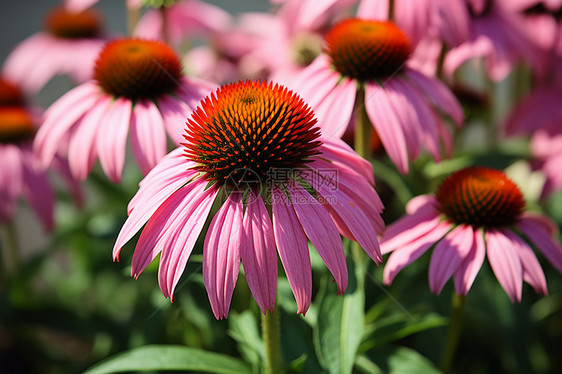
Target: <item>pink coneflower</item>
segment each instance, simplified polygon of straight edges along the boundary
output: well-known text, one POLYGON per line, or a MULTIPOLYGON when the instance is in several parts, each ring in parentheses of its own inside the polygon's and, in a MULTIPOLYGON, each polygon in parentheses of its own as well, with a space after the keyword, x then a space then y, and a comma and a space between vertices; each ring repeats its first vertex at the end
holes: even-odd
POLYGON ((141 181, 139 190, 128 205, 129 215, 116 241, 113 254, 117 260, 121 249, 145 224, 134 253, 131 272, 136 278, 161 251, 158 281, 165 297, 171 297, 213 205, 221 205, 209 224, 203 246, 203 276, 214 316, 219 319, 227 316, 241 261, 250 290, 262 311, 273 310, 275 303, 278 253, 297 302, 298 313, 305 313, 310 305, 312 289, 311 267, 307 243, 308 237, 333 275, 341 294, 347 287, 347 269, 340 234, 358 242, 375 262, 379 263, 381 259, 376 235, 382 231, 383 225, 380 215, 382 204, 368 179, 372 171, 372 166, 341 142, 323 142, 312 111, 296 94, 279 85, 247 81, 222 86, 213 94, 204 99, 188 120, 184 145, 170 153, 141 181))
POLYGON ((364 100, 366 112, 387 153, 401 173, 408 173, 408 160, 417 158, 421 146, 425 147, 437 161, 441 156, 441 142, 450 150, 451 137, 438 112, 443 112, 452 118, 458 126, 463 122, 462 108, 444 84, 405 65, 411 52, 410 42, 403 32, 391 22, 350 19, 337 24, 326 36, 326 54, 318 57, 303 73, 296 77, 294 85, 316 111, 324 135, 342 137, 352 116, 355 100, 364 100))
POLYGON ((145 174, 166 154, 166 130, 176 144, 180 143, 183 119, 197 105, 198 101, 216 86, 209 83, 182 76, 182 68, 176 53, 164 43, 137 39, 120 39, 107 44, 97 59, 93 79, 71 90, 52 105, 45 114, 43 124, 39 130, 35 142, 35 150, 44 165, 48 165, 59 148, 61 143, 68 142, 68 156, 72 173, 79 179, 85 179, 98 156, 105 174, 114 182, 120 182, 124 162, 127 136, 130 128, 130 142, 132 150, 141 171, 145 174))
POLYGON ((56 8, 48 14, 45 25, 46 30, 32 35, 17 46, 8 57, 4 65, 2 74, 9 77, 26 91, 33 93, 39 91, 50 79, 59 74, 64 74, 68 75, 77 82, 83 82, 91 78, 95 59, 107 41, 102 35, 100 14, 93 10, 89 10, 79 13, 70 12, 62 8, 56 8))
POLYGON ((522 25, 522 20, 517 14, 507 11, 498 0, 466 0, 467 6, 471 16, 471 24, 470 37, 468 41, 450 50, 445 59, 443 69, 446 74, 450 75, 465 62, 473 58, 485 58, 485 64, 489 77, 496 81, 504 79, 511 70, 512 66, 517 62, 528 62, 538 75, 543 74, 545 61, 540 49, 531 39, 522 25))
POLYGON ((531 248, 536 247, 553 265, 556 269, 562 272, 562 247, 553 238, 554 226, 547 217, 523 211, 525 204, 519 188, 500 171, 482 167, 472 167, 454 173, 442 182, 436 195, 422 195, 411 200, 407 207, 407 215, 388 227, 381 243, 382 253, 394 251, 389 257, 384 270, 384 284, 390 284, 399 271, 433 247, 429 268, 429 282, 432 292, 439 294, 449 278, 453 276, 456 294, 467 294, 484 261, 486 255, 496 277, 512 301, 521 301, 523 280, 528 283, 540 294, 547 294, 546 280, 541 267, 531 248))

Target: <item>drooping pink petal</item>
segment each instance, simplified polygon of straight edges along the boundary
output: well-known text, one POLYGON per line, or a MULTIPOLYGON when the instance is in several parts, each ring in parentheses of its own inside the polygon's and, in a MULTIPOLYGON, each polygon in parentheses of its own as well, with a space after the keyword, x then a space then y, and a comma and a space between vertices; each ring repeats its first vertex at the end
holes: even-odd
POLYGON ((69 166, 73 176, 78 179, 85 180, 96 160, 97 152, 96 143, 97 133, 100 127, 101 119, 111 104, 112 98, 105 97, 100 99, 92 109, 84 115, 78 126, 75 126, 72 131, 69 142, 68 155, 69 166))
POLYGON ((502 229, 502 232, 515 244, 513 248, 518 255, 520 259, 523 270, 523 277, 526 282, 532 286, 537 293, 545 295, 548 293, 546 280, 541 266, 533 251, 526 242, 521 239, 521 238, 511 231, 506 229, 502 229))
MULTIPOLYGON (((185 268, 188 259, 207 218, 218 192, 217 188, 208 188, 200 193, 199 197, 196 201, 192 201, 190 205, 194 210, 189 209, 189 214, 184 215, 180 227, 170 239, 170 243, 163 248, 158 275, 159 285, 165 297, 169 297, 172 301, 175 288, 185 268)), ((203 180, 196 184, 206 184, 203 180)))
POLYGON ((305 314, 310 305, 312 290, 312 279, 310 258, 306 236, 296 215, 288 200, 287 196, 278 187, 274 187, 271 192, 274 235, 280 258, 295 298, 297 303, 298 308, 297 313, 305 314))
POLYGON ((22 192, 26 199, 42 221, 46 230, 51 231, 54 227, 54 207, 55 197, 45 170, 40 170, 37 164, 31 149, 27 148, 22 148, 22 165, 23 187, 22 192))
POLYGON ((559 272, 562 272, 562 248, 559 243, 554 240, 550 234, 541 223, 536 222, 528 217, 525 217, 515 226, 522 231, 524 235, 528 237, 531 243, 533 243, 536 247, 550 262, 559 272))
POLYGON ((385 91, 385 89, 377 84, 367 83, 365 91, 365 107, 370 120, 380 138, 385 150, 400 172, 404 174, 408 172, 409 168, 408 161, 408 155, 406 142, 400 121, 393 109, 393 107, 385 91))
POLYGON ((429 267, 429 284, 432 292, 439 294, 447 281, 455 272, 459 266, 468 256, 473 246, 473 241, 474 233, 471 226, 462 225, 458 225, 441 240, 436 245, 433 251, 429 267))
POLYGON ((322 205, 301 186, 297 183, 292 183, 287 187, 291 196, 292 205, 299 221, 306 234, 328 268, 333 276, 338 286, 338 293, 343 294, 347 286, 348 275, 346 261, 342 241, 337 228, 328 213, 322 205))
POLYGON ((415 212, 401 218, 388 226, 381 241, 381 252, 385 254, 397 249, 426 235, 437 227, 441 220, 441 216, 433 206, 429 205, 419 209, 415 212))
POLYGON ((64 0, 65 7, 69 10, 75 12, 81 12, 85 10, 98 2, 100 0, 64 0))
POLYGON ((480 230, 473 230, 473 235, 472 248, 464 260, 458 268, 454 275, 455 292, 460 295, 466 295, 471 287, 484 261, 486 253, 486 247, 483 236, 483 232, 480 230))
POLYGON ((422 92, 424 97, 438 109, 448 115, 454 122, 458 126, 462 125, 464 121, 464 116, 462 108, 457 100, 450 90, 442 83, 438 80, 427 76, 413 69, 407 68, 403 70, 405 76, 422 92))
POLYGON ((437 201, 434 195, 427 194, 425 195, 419 195, 412 198, 406 205, 405 210, 407 214, 413 214, 418 211, 418 210, 427 206, 434 207, 434 209, 437 209, 437 201))
POLYGON ((268 311, 273 311, 275 304, 277 280, 277 254, 273 232, 273 227, 272 222, 266 207, 261 197, 256 192, 251 191, 248 199, 244 216, 243 226, 244 230, 243 242, 241 248, 241 256, 245 274, 250 291, 264 314, 268 311))
POLYGON ((100 98, 99 89, 94 82, 82 84, 68 92, 53 104, 44 114, 44 121, 37 133, 34 140, 34 150, 37 155, 40 162, 46 168, 50 163, 60 146, 61 141, 67 133, 69 129, 79 121, 82 116, 91 109, 100 98))
POLYGON ((347 168, 348 169, 356 171, 369 181, 373 186, 375 183, 373 175, 373 167, 371 163, 356 153, 349 145, 339 138, 332 138, 327 141, 324 141, 320 149, 321 153, 321 157, 324 157, 331 161, 347 168))
POLYGON ((468 40, 470 35, 470 18, 467 6, 465 0, 433 0, 435 8, 436 9, 433 14, 434 17, 432 21, 439 31, 439 34, 447 44, 449 47, 455 47, 468 40))
POLYGON ((320 103, 309 103, 313 108, 320 128, 323 135, 328 138, 336 137, 341 138, 348 126, 352 116, 356 94, 356 81, 349 79, 342 79, 320 103))
POLYGON ((227 318, 233 291, 237 280, 240 267, 240 250, 243 233, 243 206, 240 193, 231 193, 213 218, 208 229, 203 248, 203 274, 205 286, 215 318, 219 319, 227 318))
POLYGON ((522 286, 523 278, 523 273, 521 261, 518 255, 512 248, 518 244, 505 235, 502 230, 486 230, 487 256, 493 271, 497 279, 508 295, 512 302, 521 301, 522 286))
POLYGON ((461 44, 456 47, 451 49, 447 54, 443 66, 443 70, 446 75, 450 76, 465 62, 472 58, 482 57, 487 55, 493 51, 494 47, 491 41, 487 38, 483 36, 480 36, 461 44))
MULTIPOLYGON (((199 104, 201 100, 216 90, 217 86, 215 83, 210 82, 200 79, 193 77, 188 78, 190 79, 184 78, 179 82, 180 84, 176 92, 176 93, 187 105, 192 111, 196 109, 199 104)), ((187 113, 188 116, 191 113, 187 113)))
POLYGON ((151 170, 166 153, 166 134, 162 117, 156 105, 151 101, 145 99, 137 101, 134 106, 131 121, 131 127, 130 140, 132 150, 141 171, 145 176, 151 170))
POLYGON ((176 146, 178 145, 185 140, 183 136, 185 132, 187 118, 191 115, 192 109, 186 104, 168 95, 164 95, 158 99, 158 106, 161 114, 168 134, 176 146))
POLYGON ((443 222, 437 225, 434 229, 428 232, 423 236, 398 248, 390 255, 385 264, 383 274, 383 283, 387 285, 391 284, 396 275, 405 267, 417 259, 446 235, 446 234, 451 228, 450 224, 443 222))
POLYGON ((126 144, 127 136, 131 120, 132 104, 130 100, 123 98, 117 98, 102 118, 96 140, 98 154, 102 168, 110 180, 115 183, 121 182, 121 176, 125 159, 126 144))
POLYGON ((53 160, 52 167, 63 179, 69 189, 72 196, 73 197, 78 208, 82 208, 84 201, 84 195, 81 188, 81 184, 79 182, 72 174, 67 160, 57 155, 53 160))
POLYGON ((351 234, 351 239, 357 241, 365 251, 376 263, 380 263, 382 260, 379 244, 376 236, 377 230, 375 226, 375 222, 369 218, 369 214, 364 211, 363 207, 359 202, 360 200, 352 198, 342 189, 336 187, 322 178, 322 174, 317 173, 304 176, 306 180, 316 191, 326 203, 326 207, 341 231, 342 224, 345 230, 342 234, 347 233, 351 234))

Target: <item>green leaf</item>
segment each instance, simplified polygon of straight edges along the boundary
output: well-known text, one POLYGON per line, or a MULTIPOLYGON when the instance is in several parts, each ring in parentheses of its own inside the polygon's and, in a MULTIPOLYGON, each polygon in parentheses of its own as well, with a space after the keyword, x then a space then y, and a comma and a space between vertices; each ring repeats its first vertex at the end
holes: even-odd
POLYGON ((364 325, 363 321, 364 307, 365 303, 363 286, 364 282, 364 273, 354 265, 353 261, 348 261, 349 282, 346 294, 337 296, 337 291, 330 278, 325 277, 318 297, 319 301, 317 326, 314 330, 314 342, 319 362, 331 373, 351 373, 359 345, 362 338, 364 325))
POLYGON ((432 362, 414 350, 404 347, 400 347, 395 349, 393 353, 389 356, 387 361, 389 370, 388 371, 389 374, 441 374, 441 370, 436 369, 432 362))
POLYGON ((230 329, 229 334, 238 344, 238 348, 244 358, 249 362, 256 366, 265 361, 265 349, 262 338, 261 339, 257 321, 254 313, 247 310, 241 313, 231 313, 228 319, 230 329))
POLYGON ((230 374, 243 374, 250 373, 249 369, 242 361, 225 355, 182 346, 149 345, 143 347, 137 348, 124 352, 105 360, 89 369, 83 374, 101 374, 134 371, 175 370, 187 370, 211 373, 230 374))

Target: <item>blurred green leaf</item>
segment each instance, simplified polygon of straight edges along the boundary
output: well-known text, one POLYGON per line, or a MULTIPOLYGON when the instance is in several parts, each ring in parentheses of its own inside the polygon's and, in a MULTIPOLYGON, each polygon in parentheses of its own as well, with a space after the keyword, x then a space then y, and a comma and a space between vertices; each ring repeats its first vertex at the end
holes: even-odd
POLYGON ((188 370, 211 373, 229 374, 250 373, 249 368, 240 360, 224 355, 187 347, 177 346, 151 345, 130 350, 105 360, 86 371, 84 374, 100 374, 133 371, 170 370, 188 370))
POLYGON ((265 362, 265 350, 262 339, 261 339, 257 321, 254 314, 248 310, 239 314, 233 313, 230 315, 228 320, 230 329, 229 334, 238 344, 238 348, 246 360, 255 366, 259 366, 260 361, 265 362))
POLYGON ((353 261, 348 261, 349 282, 346 294, 338 296, 334 286, 328 277, 324 278, 318 300, 319 305, 317 326, 314 330, 314 342, 319 361, 331 373, 351 373, 358 348, 362 338, 364 326, 363 319, 365 299, 363 286, 364 282, 364 275, 359 266, 356 267, 353 261))
POLYGON ((400 347, 395 349, 394 349, 388 357, 387 361, 389 374, 441 374, 441 372, 434 366, 432 362, 414 350, 404 347, 400 347))

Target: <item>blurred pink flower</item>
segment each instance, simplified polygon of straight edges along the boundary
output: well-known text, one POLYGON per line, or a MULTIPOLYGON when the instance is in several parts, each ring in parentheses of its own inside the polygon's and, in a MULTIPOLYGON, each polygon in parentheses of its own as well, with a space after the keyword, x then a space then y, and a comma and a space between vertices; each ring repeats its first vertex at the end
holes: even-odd
MULTIPOLYGON (((85 10, 90 7, 99 2, 99 0, 64 0, 64 4, 67 9, 73 12, 80 12, 85 10)), ((126 0, 127 7, 140 8, 142 5, 142 0, 126 0)))
MULTIPOLYGON (((0 170, 0 224, 4 223, 12 218, 15 213, 19 198, 23 197, 38 215, 45 229, 49 231, 53 229, 53 212, 55 197, 46 172, 40 166, 32 151, 32 140, 36 130, 36 115, 30 110, 25 107, 25 99, 21 91, 16 85, 0 77, 0 159, 2 163, 0 170)), ((78 185, 70 176, 68 167, 62 159, 57 156, 54 167, 67 182, 78 204, 82 203, 82 195, 78 185)))
POLYGON ((562 135, 562 129, 560 125, 562 121, 562 87, 555 85, 554 86, 537 89, 515 106, 514 110, 505 121, 505 133, 510 136, 519 135, 531 136, 531 151, 535 168, 539 169, 546 175, 546 181, 543 191, 543 197, 553 192, 562 189, 562 135))
POLYGON ((320 56, 300 74, 294 77, 292 88, 301 94, 313 108, 318 117, 323 134, 328 137, 342 137, 354 114, 354 107, 359 86, 364 99, 366 112, 388 155, 401 173, 407 173, 409 169, 408 160, 418 158, 421 146, 425 147, 436 160, 441 160, 441 141, 447 152, 451 152, 451 136, 439 114, 440 111, 451 117, 459 127, 463 121, 462 107, 444 84, 405 65, 411 51, 409 40, 400 29, 390 22, 349 19, 335 26, 326 37, 326 53, 320 56))
POLYGON ((473 58, 485 58, 486 69, 491 79, 499 81, 505 78, 515 63, 521 61, 528 62, 538 76, 544 74, 545 64, 545 56, 528 35, 522 24, 522 20, 520 16, 505 9, 501 1, 481 0, 466 0, 471 19, 470 39, 466 42, 451 49, 447 54, 443 66, 445 74, 450 75, 464 63, 473 58))
POLYGON ((137 39, 121 39, 108 43, 96 61, 94 79, 74 88, 59 99, 45 112, 43 124, 36 135, 34 148, 43 165, 48 166, 62 143, 69 142, 67 151, 72 173, 79 179, 85 179, 98 156, 105 174, 114 182, 120 182, 124 162, 127 136, 130 127, 131 148, 141 171, 145 174, 167 153, 166 130, 174 143, 179 144, 185 116, 193 110, 201 98, 217 86, 213 84, 182 76, 180 62, 174 51, 164 43, 137 39))
POLYGON ((385 265, 383 278, 384 284, 390 284, 398 272, 432 248, 432 253, 429 268, 429 284, 432 291, 439 294, 452 275, 456 293, 466 295, 471 287, 483 263, 486 256, 497 279, 513 302, 521 300, 523 280, 529 284, 540 294, 547 294, 547 285, 543 271, 531 247, 538 249, 558 271, 562 272, 562 247, 554 238, 555 226, 546 216, 524 212, 525 203, 517 186, 500 171, 481 167, 472 167, 454 173, 442 182, 436 195, 422 195, 411 200, 406 209, 407 215, 388 226, 381 243, 382 254, 392 252, 385 265))
POLYGON ((27 92, 34 93, 38 91, 52 78, 58 74, 67 74, 77 82, 83 82, 91 78, 95 59, 106 42, 102 34, 101 17, 96 11, 90 10, 80 13, 74 13, 61 8, 55 8, 48 15, 46 21, 46 30, 35 34, 31 36, 16 46, 4 63, 2 74, 9 77, 27 92))
POLYGON ((203 245, 203 277, 213 312, 217 319, 227 317, 241 262, 252 294, 263 312, 274 309, 277 279, 277 252, 280 258, 297 303, 299 313, 306 313, 311 302, 312 280, 307 236, 315 247, 336 281, 339 293, 343 293, 347 285, 346 261, 340 234, 358 242, 377 264, 381 259, 377 237, 384 225, 380 216, 382 204, 372 185, 372 166, 342 142, 323 142, 312 111, 296 94, 279 85, 248 81, 225 85, 203 100, 188 120, 184 146, 170 153, 141 181, 139 190, 128 206, 129 215, 115 243, 113 255, 117 260, 122 247, 145 225, 134 252, 131 273, 136 277, 161 253, 158 278, 163 295, 171 298, 214 204, 221 204, 211 221, 203 245))
POLYGON ((134 31, 134 36, 146 39, 150 39, 163 40, 175 46, 186 40, 195 36, 204 36, 226 31, 231 27, 232 17, 225 11, 217 6, 196 0, 183 0, 161 9, 151 9, 147 10, 139 22, 134 31), (164 29, 164 17, 166 24, 166 29, 164 29))

